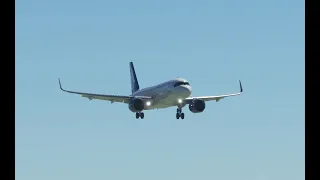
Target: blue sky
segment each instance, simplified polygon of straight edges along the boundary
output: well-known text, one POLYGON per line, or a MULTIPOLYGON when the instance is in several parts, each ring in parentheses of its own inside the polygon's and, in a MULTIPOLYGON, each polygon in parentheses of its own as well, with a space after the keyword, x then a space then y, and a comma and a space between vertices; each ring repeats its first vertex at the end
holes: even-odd
POLYGON ((290 0, 272 0, 264 1, 246 0, 240 1, 234 0, 212 1, 168 0, 156 1, 138 0, 134 1, 124 0, 118 1, 32 0, 26 1, 16 0, 16 179, 21 180, 67 180, 108 179, 123 180, 128 179, 151 180, 173 179, 266 180, 299 180, 304 179, 304 7, 304 1, 290 0), (130 94, 129 61, 134 62, 140 85, 144 87, 182 76, 192 84, 194 96, 205 95, 217 95, 239 91, 238 80, 242 80, 244 91, 242 96, 224 99, 219 102, 209 102, 204 113, 194 114, 185 108, 186 117, 184 121, 175 119, 176 108, 151 111, 145 111, 145 120, 136 120, 125 104, 113 104, 103 101, 90 101, 76 95, 64 93, 59 90, 57 77, 61 78, 63 86, 67 89, 89 92, 124 95, 130 94))

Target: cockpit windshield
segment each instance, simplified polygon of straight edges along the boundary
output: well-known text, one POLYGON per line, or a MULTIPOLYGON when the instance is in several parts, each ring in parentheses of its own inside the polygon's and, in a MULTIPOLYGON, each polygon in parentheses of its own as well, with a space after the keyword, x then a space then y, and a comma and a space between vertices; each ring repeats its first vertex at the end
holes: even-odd
POLYGON ((191 85, 187 82, 178 82, 174 84, 174 88, 175 87, 183 85, 191 85))

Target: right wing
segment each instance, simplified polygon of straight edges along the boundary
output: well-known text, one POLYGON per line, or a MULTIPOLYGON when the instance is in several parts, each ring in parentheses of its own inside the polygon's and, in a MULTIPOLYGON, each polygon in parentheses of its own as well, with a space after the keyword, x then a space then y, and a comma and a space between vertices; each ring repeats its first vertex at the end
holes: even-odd
POLYGON ((112 95, 98 94, 88 93, 72 91, 67 90, 63 89, 61 85, 60 79, 59 77, 59 82, 60 88, 62 91, 70 93, 82 95, 80 96, 87 98, 91 100, 94 99, 110 101, 111 103, 116 102, 129 103, 131 99, 135 98, 139 98, 143 100, 152 100, 152 98, 151 97, 139 96, 134 96, 136 97, 130 96, 124 96, 112 95))
POLYGON ((236 93, 222 95, 212 96, 207 96, 191 97, 185 99, 185 100, 187 104, 191 103, 193 99, 199 99, 205 101, 210 101, 215 100, 217 102, 224 98, 228 97, 233 96, 241 95, 243 91, 242 84, 241 86, 241 82, 239 79, 240 88, 240 92, 236 93))

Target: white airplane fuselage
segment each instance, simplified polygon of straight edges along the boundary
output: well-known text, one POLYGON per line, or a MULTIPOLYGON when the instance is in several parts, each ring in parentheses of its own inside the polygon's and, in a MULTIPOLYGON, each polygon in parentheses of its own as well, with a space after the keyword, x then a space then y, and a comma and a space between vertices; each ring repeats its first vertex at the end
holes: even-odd
POLYGON ((186 83, 187 81, 181 78, 179 78, 169 81, 153 86, 142 89, 139 90, 131 95, 132 96, 146 96, 153 97, 153 100, 146 103, 145 110, 165 108, 175 106, 184 106, 184 105, 180 103, 186 98, 187 98, 191 95, 192 91, 191 87, 189 83, 176 86, 173 86, 177 83, 182 82, 186 83))

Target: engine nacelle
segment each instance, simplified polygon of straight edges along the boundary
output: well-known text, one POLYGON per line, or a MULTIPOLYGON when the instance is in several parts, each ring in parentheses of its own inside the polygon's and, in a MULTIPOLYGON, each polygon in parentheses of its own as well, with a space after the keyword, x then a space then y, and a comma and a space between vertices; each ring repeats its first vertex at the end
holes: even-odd
POLYGON ((194 113, 200 113, 204 111, 205 109, 205 102, 202 100, 198 99, 194 99, 189 105, 189 110, 194 113))
POLYGON ((132 99, 129 103, 128 106, 130 110, 130 111, 135 112, 139 112, 143 110, 144 108, 144 101, 140 99, 136 98, 132 99))

